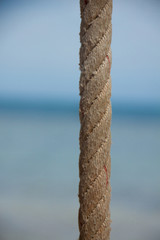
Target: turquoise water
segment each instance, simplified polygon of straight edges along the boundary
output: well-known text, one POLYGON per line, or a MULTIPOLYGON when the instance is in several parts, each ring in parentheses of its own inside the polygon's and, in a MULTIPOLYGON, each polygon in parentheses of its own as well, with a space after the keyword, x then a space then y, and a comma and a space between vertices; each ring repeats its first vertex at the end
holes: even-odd
MULTIPOLYGON (((77 215, 78 211, 78 165, 79 145, 78 141, 79 129, 79 121, 75 114, 69 111, 64 113, 41 113, 14 111, 1 111, 0 116, 0 226, 1 240, 52 240, 63 240, 78 239, 77 215)), ((112 174, 111 178, 112 188, 112 199, 111 203, 112 223, 112 230, 111 239, 128 240, 160 240, 160 176, 159 172, 160 166, 160 117, 146 117, 123 114, 119 115, 113 114, 112 127, 112 174)))

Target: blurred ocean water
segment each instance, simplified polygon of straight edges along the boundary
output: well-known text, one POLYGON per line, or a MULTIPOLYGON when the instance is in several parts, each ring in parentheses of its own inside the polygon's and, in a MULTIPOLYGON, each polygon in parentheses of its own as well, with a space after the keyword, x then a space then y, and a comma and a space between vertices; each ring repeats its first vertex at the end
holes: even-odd
MULTIPOLYGON (((77 220, 78 210, 78 185, 79 181, 78 170, 78 165, 79 145, 78 141, 79 133, 79 121, 77 112, 73 111, 51 112, 20 111, 1 110, 0 115, 0 235, 0 240, 34 240, 38 239, 55 240, 63 240, 78 239, 78 224, 77 220)), ((140 116, 129 113, 117 114, 113 112, 112 129, 112 174, 111 178, 112 192, 111 210, 112 220, 112 230, 111 239, 128 240, 160 240, 160 176, 159 172, 160 166, 160 127, 159 116, 140 116)))

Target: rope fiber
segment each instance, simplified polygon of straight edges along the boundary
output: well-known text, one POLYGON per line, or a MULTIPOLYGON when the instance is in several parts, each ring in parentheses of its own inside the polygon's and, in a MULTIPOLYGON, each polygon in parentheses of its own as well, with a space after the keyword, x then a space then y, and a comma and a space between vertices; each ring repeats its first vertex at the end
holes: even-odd
POLYGON ((80 179, 79 188, 79 200, 80 204, 79 215, 79 227, 80 233, 79 240, 110 240, 110 226, 111 222, 110 217, 110 210, 109 210, 111 190, 110 183, 111 161, 110 153, 111 141, 111 132, 110 128, 111 124, 111 118, 112 112, 110 99, 111 95, 111 79, 110 75, 112 59, 111 48, 112 26, 111 22, 112 12, 112 0, 80 0, 81 18, 81 22, 80 39, 81 43, 80 54, 80 68, 81 72, 80 81, 80 97, 81 95, 79 113, 81 125, 79 141, 80 145, 79 170, 80 179))

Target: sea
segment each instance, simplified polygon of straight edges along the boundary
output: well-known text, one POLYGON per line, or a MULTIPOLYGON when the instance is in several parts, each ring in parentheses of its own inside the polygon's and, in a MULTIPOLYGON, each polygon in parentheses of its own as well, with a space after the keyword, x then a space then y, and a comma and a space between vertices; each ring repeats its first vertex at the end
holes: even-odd
MULTIPOLYGON (((0 104, 0 240, 78 240, 79 233, 78 226, 78 210, 79 206, 78 197, 78 192, 79 174, 78 170, 79 148, 79 134, 80 126, 78 114, 78 105, 70 105, 66 106, 66 103, 44 104, 37 106, 33 105, 22 104, 0 104)), ((160 115, 159 108, 155 108, 122 106, 117 105, 113 106, 111 162, 112 162, 111 175, 112 196, 111 199, 111 213, 112 223, 111 240, 160 240, 160 115)))

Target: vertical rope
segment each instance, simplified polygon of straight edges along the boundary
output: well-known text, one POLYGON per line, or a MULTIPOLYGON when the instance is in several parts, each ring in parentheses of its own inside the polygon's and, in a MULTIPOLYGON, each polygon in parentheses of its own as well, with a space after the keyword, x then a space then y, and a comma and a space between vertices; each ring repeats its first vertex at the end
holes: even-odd
POLYGON ((80 203, 79 216, 79 227, 80 233, 79 240, 110 240, 110 213, 109 209, 111 188, 110 185, 110 178, 111 162, 110 157, 111 135, 110 127, 111 125, 111 104, 110 100, 111 94, 111 81, 110 72, 112 59, 111 56, 111 43, 112 27, 111 23, 112 9, 112 0, 80 0, 81 16, 81 24, 80 39, 81 43, 80 54, 80 68, 81 72, 80 81, 80 108, 79 112, 81 125, 80 136, 80 147, 79 170, 80 177, 79 190, 79 199, 80 203))

